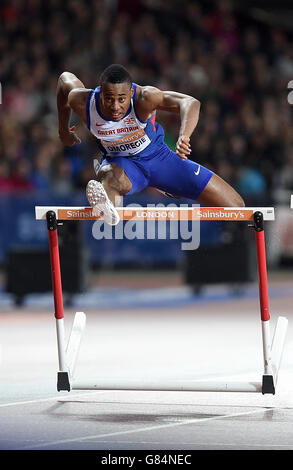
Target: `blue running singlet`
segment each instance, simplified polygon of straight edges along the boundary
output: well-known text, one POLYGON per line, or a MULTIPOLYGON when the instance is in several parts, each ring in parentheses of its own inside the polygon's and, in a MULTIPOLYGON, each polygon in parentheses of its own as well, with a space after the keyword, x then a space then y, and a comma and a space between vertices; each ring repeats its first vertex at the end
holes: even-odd
POLYGON ((101 114, 99 103, 100 86, 90 92, 87 102, 87 124, 90 131, 98 140, 99 147, 103 156, 101 168, 112 163, 121 166, 132 183, 132 187, 128 194, 137 193, 149 186, 179 197, 188 198, 194 200, 198 198, 214 173, 210 170, 189 159, 183 160, 164 143, 164 129, 155 121, 156 112, 146 121, 140 120, 135 109, 136 84, 132 83, 134 94, 126 115, 118 122, 109 120, 101 114))

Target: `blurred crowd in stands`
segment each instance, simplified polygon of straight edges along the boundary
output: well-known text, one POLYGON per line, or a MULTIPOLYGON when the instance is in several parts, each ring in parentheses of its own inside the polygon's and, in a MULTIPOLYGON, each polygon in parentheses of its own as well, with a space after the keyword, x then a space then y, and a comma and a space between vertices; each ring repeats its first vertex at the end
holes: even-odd
MULTIPOLYGON (((293 189, 293 107, 288 102, 288 82, 293 79, 293 38, 288 32, 254 21, 246 14, 238 11, 230 0, 209 1, 109 0, 11 0, 0 2, 0 80, 2 87, 2 102, 0 109, 0 194, 18 190, 49 190, 61 195, 85 188, 87 181, 94 177, 92 160, 98 155, 96 142, 82 123, 74 115, 72 122, 77 124, 82 143, 66 149, 59 140, 56 104, 56 86, 59 75, 65 70, 73 72, 82 80, 86 88, 95 88, 102 70, 112 63, 121 63, 129 70, 135 82, 141 85, 151 85, 192 95, 201 101, 201 111, 199 123, 191 139, 194 160, 212 169, 238 189, 246 201, 263 204, 270 202, 275 189, 282 188, 293 189)), ((174 150, 179 128, 179 117, 161 111, 156 117, 165 129, 167 142, 174 150)))

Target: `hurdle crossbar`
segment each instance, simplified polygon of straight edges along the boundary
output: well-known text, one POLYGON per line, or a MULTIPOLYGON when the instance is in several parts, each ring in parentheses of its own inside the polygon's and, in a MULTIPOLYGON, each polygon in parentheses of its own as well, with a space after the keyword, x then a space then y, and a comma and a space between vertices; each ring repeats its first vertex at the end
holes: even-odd
MULTIPOLYGON (((233 221, 254 221, 254 213, 260 211, 263 215, 263 220, 272 222, 275 218, 274 207, 260 208, 250 207, 242 208, 196 207, 133 207, 129 206, 127 207, 116 207, 120 217, 123 221, 129 220, 142 221, 153 220, 162 220, 171 221, 182 220, 233 221)), ((46 220, 46 215, 49 210, 55 212, 57 220, 63 221, 68 220, 76 221, 81 220, 103 220, 103 216, 93 216, 91 207, 84 207, 78 206, 74 207, 46 206, 35 206, 35 215, 37 220, 46 220)))
POLYGON ((57 336, 59 367, 57 383, 57 390, 79 390, 83 389, 108 390, 142 390, 181 391, 207 391, 260 392, 264 394, 274 394, 284 346, 288 323, 286 317, 279 317, 277 323, 272 342, 271 340, 265 240, 264 235, 264 221, 271 221, 275 219, 274 208, 270 207, 229 208, 173 207, 151 207, 139 208, 135 207, 117 208, 122 220, 197 220, 246 221, 250 222, 249 226, 254 228, 255 233, 259 289, 260 315, 261 320, 264 368, 262 379, 258 382, 251 381, 246 382, 187 380, 152 380, 148 381, 140 380, 107 380, 100 378, 83 382, 76 380, 75 375, 75 368, 82 335, 85 328, 86 318, 84 312, 76 312, 74 321, 68 343, 65 349, 63 300, 58 241, 58 220, 102 220, 102 217, 96 217, 92 215, 92 208, 85 207, 35 206, 35 215, 37 220, 47 220, 47 225, 49 242, 55 314, 57 329, 57 336))

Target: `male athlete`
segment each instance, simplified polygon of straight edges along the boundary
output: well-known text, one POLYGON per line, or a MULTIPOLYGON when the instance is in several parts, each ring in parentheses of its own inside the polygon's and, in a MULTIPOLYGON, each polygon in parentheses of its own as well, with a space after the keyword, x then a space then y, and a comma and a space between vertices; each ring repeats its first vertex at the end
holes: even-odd
POLYGON ((105 221, 111 225, 116 225, 119 221, 119 216, 115 206, 119 205, 122 196, 138 192, 149 186, 174 196, 192 199, 205 206, 216 207, 243 207, 244 203, 240 195, 228 184, 214 173, 203 166, 188 159, 191 152, 190 137, 196 127, 199 118, 200 102, 193 97, 173 91, 163 91, 151 86, 140 86, 132 82, 130 75, 124 67, 115 63, 104 70, 100 78, 100 85, 95 89, 86 89, 81 81, 72 73, 66 71, 60 75, 57 87, 57 103, 59 122, 59 136, 64 145, 71 146, 81 142, 75 131, 75 127, 70 127, 71 109, 85 122, 90 132, 98 139, 98 144, 102 154, 102 161, 97 173, 97 180, 90 180, 85 191, 94 215, 104 214, 105 221), (176 148, 176 153, 170 150, 164 141, 164 130, 156 121, 156 109, 179 114, 181 122, 176 148))

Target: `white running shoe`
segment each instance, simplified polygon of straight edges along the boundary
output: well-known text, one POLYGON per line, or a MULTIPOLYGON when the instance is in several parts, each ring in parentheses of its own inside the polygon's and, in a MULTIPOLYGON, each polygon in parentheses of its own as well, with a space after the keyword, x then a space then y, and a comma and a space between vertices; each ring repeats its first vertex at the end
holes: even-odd
POLYGON ((116 225, 120 222, 120 217, 117 211, 112 203, 109 198, 102 184, 95 180, 90 180, 87 185, 86 192, 87 198, 89 203, 93 208, 92 214, 98 217, 104 214, 104 220, 110 225, 116 225))

